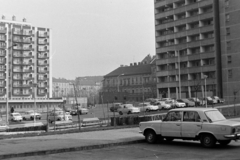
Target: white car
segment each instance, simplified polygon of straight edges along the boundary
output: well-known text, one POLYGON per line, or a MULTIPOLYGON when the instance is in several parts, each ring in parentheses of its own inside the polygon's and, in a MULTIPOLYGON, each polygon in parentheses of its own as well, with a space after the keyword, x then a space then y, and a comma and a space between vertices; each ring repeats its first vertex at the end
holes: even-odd
POLYGON ((186 103, 178 101, 179 100, 174 100, 175 106, 178 108, 186 107, 186 103))
POLYGON ((59 111, 54 111, 50 112, 49 117, 48 115, 48 120, 51 124, 52 123, 56 121, 72 121, 72 114, 71 116, 69 112, 66 112, 58 110, 59 111))
POLYGON ((140 113, 140 109, 136 107, 135 107, 131 104, 123 104, 122 103, 121 108, 118 109, 118 113, 121 115, 125 114, 123 113, 129 114, 136 113, 140 113))
POLYGON ((166 103, 166 101, 159 101, 155 104, 159 104, 162 108, 163 109, 171 109, 172 108, 172 104, 170 103, 166 103))
POLYGON ((155 111, 159 110, 159 107, 155 105, 151 105, 150 102, 145 102, 143 103, 139 103, 138 108, 140 108, 140 111, 150 112, 151 111, 155 111))
POLYGON ((11 113, 10 116, 10 120, 13 121, 20 121, 20 123, 23 119, 20 113, 18 113, 14 112, 16 113, 11 113))
POLYGON ((23 120, 34 120, 34 116, 35 118, 40 120, 41 118, 41 114, 36 112, 34 114, 34 111, 30 110, 31 111, 27 111, 23 113, 22 114, 23 120))
POLYGON ((214 98, 217 102, 218 103, 225 103, 223 102, 225 101, 217 96, 213 96, 213 100, 214 98))
POLYGON ((210 100, 213 104, 217 104, 218 103, 217 99, 215 99, 211 97, 207 97, 207 99, 210 103, 210 100))
POLYGON ((225 146, 229 144, 233 140, 240 140, 240 122, 234 121, 229 120, 225 118, 219 110, 214 108, 179 108, 177 109, 173 109, 169 111, 163 120, 150 121, 146 122, 140 122, 139 126, 140 128, 140 132, 144 135, 147 142, 150 143, 156 143, 157 139, 161 140, 172 141, 175 139, 189 140, 200 141, 204 147, 213 147, 217 141, 220 145, 225 146))

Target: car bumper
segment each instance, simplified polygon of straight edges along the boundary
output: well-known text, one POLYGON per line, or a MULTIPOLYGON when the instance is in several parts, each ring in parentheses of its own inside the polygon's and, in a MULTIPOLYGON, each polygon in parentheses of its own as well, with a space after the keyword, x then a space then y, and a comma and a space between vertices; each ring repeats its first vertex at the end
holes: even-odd
POLYGON ((240 133, 237 134, 225 135, 224 136, 224 137, 230 139, 235 140, 240 139, 240 133))

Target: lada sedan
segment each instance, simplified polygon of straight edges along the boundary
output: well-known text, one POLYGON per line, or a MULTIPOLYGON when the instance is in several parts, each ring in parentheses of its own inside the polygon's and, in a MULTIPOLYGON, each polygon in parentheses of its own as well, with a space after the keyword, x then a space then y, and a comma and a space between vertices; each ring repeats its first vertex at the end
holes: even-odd
POLYGON ((127 114, 140 113, 140 109, 136 107, 135 107, 131 104, 122 104, 120 109, 118 109, 119 115, 123 115, 125 112, 127 114))
POLYGON ((150 143, 154 143, 158 140, 164 140, 171 141, 175 139, 192 140, 196 140, 201 142, 204 147, 213 147, 217 142, 221 145, 227 145, 233 140, 238 140, 240 136, 240 122, 228 120, 223 116, 221 112, 214 108, 180 108, 178 109, 173 109, 169 111, 163 120, 143 122, 140 123, 140 132, 144 135, 147 142, 150 143))

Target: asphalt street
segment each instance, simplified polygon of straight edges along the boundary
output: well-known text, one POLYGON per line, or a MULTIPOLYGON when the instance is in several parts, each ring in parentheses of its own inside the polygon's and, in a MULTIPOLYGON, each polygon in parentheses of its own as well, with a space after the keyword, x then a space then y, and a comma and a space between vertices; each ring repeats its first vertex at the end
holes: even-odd
POLYGON ((240 142, 234 142, 236 141, 231 142, 229 146, 223 147, 217 144, 216 147, 210 149, 202 147, 199 142, 177 140, 172 142, 165 142, 157 144, 152 144, 142 143, 127 145, 118 146, 107 148, 89 150, 72 152, 46 155, 42 156, 36 156, 17 158, 13 158, 9 160, 40 160, 44 159, 51 160, 95 160, 132 160, 136 159, 149 160, 157 160, 155 159, 164 160, 239 160, 240 154, 239 150, 240 148, 240 142))

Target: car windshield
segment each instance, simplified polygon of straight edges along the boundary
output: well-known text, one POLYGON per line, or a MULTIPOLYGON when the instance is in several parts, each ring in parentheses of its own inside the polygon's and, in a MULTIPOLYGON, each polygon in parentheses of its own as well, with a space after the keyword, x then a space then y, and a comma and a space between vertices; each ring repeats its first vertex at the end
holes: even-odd
POLYGON ((212 122, 221 121, 226 119, 222 114, 222 113, 217 110, 213 110, 215 111, 206 111, 205 113, 208 119, 212 122))

